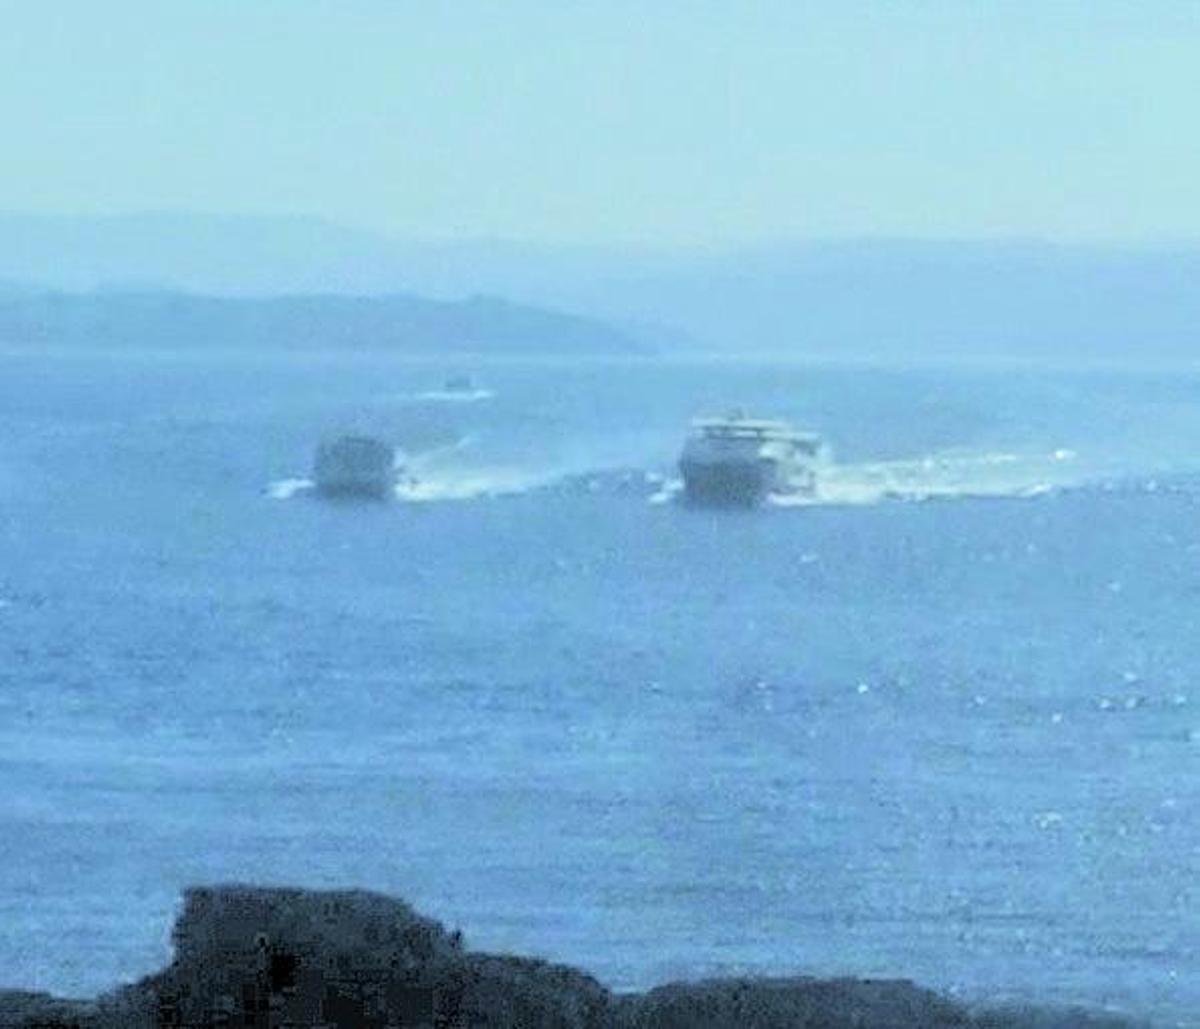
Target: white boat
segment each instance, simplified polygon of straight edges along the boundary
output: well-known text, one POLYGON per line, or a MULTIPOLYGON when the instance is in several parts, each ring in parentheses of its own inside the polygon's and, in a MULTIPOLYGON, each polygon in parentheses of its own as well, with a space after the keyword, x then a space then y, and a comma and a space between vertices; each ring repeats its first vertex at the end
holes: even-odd
POLYGON ((397 453, 390 444, 369 436, 346 435, 324 440, 318 447, 313 466, 313 476, 317 490, 324 495, 381 498, 391 496, 396 484, 397 468, 397 453))
POLYGON ((678 461, 687 499, 702 503, 751 506, 773 494, 810 495, 815 492, 818 469, 827 458, 827 449, 821 437, 814 433, 797 431, 784 421, 750 418, 736 414, 727 417, 696 420, 678 461))

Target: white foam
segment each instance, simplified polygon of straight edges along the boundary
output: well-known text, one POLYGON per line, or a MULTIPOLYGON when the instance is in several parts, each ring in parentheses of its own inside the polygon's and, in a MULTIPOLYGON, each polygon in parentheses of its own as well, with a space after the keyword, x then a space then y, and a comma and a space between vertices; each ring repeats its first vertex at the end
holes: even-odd
POLYGON ((301 494, 309 493, 316 487, 312 480, 304 478, 287 478, 270 483, 267 488, 267 494, 274 499, 285 500, 301 494))
POLYGON ((402 501, 422 503, 442 501, 459 501, 517 495, 545 485, 556 477, 550 473, 537 473, 526 469, 493 467, 472 469, 442 469, 414 475, 397 484, 395 496, 402 501))
POLYGON ((830 464, 818 473, 815 493, 775 496, 771 501, 774 506, 853 505, 871 505, 890 500, 914 502, 943 499, 994 498, 1031 498, 1045 495, 1077 481, 1075 476, 1064 474, 1062 463, 1075 457, 1073 452, 1057 450, 1050 454, 1022 455, 1010 452, 954 453, 933 454, 910 460, 840 464, 830 464))
POLYGON ((659 488, 648 497, 648 502, 653 505, 660 505, 672 502, 679 497, 683 489, 683 484, 681 480, 663 480, 659 488))
POLYGON ((436 390, 426 391, 410 395, 412 399, 435 402, 450 403, 472 403, 490 399, 495 396, 494 391, 480 388, 468 390, 436 390))

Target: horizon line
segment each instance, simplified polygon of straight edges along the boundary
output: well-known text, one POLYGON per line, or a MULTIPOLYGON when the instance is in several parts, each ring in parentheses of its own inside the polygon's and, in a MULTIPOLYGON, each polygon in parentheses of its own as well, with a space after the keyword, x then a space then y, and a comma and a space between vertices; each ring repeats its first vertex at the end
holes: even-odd
POLYGON ((657 242, 635 237, 586 239, 580 238, 543 238, 485 233, 476 234, 410 235, 388 226, 339 219, 321 213, 191 209, 155 207, 114 211, 29 211, 0 209, 0 221, 95 224, 146 221, 190 220, 200 222, 304 224, 367 237, 394 245, 431 249, 468 247, 550 251, 641 253, 654 256, 717 255, 801 248, 872 246, 988 246, 1073 250, 1200 250, 1200 235, 1070 236, 1025 231, 1006 233, 928 233, 885 231, 858 231, 839 233, 780 233, 750 237, 679 240, 657 242))

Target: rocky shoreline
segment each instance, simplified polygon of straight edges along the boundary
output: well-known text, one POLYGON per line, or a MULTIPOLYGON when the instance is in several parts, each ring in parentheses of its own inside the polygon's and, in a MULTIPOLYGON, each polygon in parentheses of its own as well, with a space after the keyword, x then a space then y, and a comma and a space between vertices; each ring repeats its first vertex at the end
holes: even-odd
POLYGON ((619 996, 580 970, 535 959, 466 950, 461 937, 397 899, 364 891, 328 891, 224 885, 188 889, 173 934, 175 959, 163 970, 92 1000, 71 1000, 17 990, 0 990, 0 1028, 5 1029, 188 1029, 195 1027, 386 1029, 421 1027, 512 1029, 863 1029, 1068 1029, 1126 1029, 1143 1023, 1104 1013, 1019 1009, 974 1010, 904 980, 787 978, 714 980, 668 984, 641 994, 619 996))

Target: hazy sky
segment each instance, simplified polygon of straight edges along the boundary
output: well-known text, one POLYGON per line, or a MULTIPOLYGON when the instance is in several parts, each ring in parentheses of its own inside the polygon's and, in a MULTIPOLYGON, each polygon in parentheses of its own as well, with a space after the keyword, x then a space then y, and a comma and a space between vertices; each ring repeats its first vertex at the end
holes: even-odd
POLYGON ((0 0, 0 125, 0 207, 12 211, 103 213, 168 209, 312 214, 414 237, 496 236, 551 241, 680 243, 873 234, 932 236, 1023 235, 1068 238, 1200 237, 1200 3, 1102 0, 876 0, 760 0, 478 0, 0 0))

